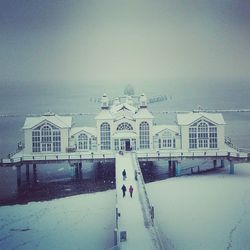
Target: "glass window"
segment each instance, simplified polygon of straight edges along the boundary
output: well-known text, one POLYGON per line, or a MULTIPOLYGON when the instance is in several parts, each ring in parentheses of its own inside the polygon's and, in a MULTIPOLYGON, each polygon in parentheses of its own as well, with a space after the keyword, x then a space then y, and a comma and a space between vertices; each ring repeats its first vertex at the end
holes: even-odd
POLYGON ((61 133, 59 129, 55 130, 53 130, 53 152, 61 152, 61 133))
POLYGON ((78 149, 83 150, 87 150, 88 148, 88 136, 85 134, 83 133, 79 135, 78 138, 78 149))
POLYGON ((158 148, 161 148, 161 139, 159 139, 158 142, 158 148))
POLYGON ((40 152, 40 130, 33 130, 32 133, 32 151, 35 152, 40 152))
POLYGON ((131 126, 132 125, 126 122, 122 122, 124 123, 119 124, 117 128, 117 130, 133 130, 133 127, 131 126))
POLYGON ((169 131, 164 131, 166 132, 163 132, 161 136, 162 140, 162 148, 170 148, 175 147, 175 143, 174 140, 175 140, 173 136, 169 131))
POLYGON ((189 129, 189 148, 217 148, 217 127, 214 125, 205 121, 202 121, 202 120, 197 123, 192 125, 189 129))
POLYGON ((149 140, 149 125, 146 121, 140 123, 140 148, 143 149, 148 149, 150 145, 149 140))
POLYGON ((101 124, 100 128, 101 144, 101 150, 109 150, 111 149, 110 140, 110 125, 106 122, 105 122, 101 124))
POLYGON ((51 152, 53 149, 53 152, 61 152, 61 133, 59 129, 47 123, 44 123, 44 124, 40 126, 35 128, 32 132, 32 151, 35 152, 51 152))
POLYGON ((119 150, 119 141, 120 140, 116 139, 114 141, 114 146, 115 150, 119 150))

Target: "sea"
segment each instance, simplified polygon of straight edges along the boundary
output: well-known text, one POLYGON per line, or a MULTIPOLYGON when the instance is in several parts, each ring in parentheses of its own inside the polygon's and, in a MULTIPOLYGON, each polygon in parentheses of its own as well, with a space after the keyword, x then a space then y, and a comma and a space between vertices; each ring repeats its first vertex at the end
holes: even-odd
MULTIPOLYGON (((95 116, 100 110, 100 104, 98 100, 105 92, 111 99, 117 96, 123 95, 124 89, 128 83, 116 83, 86 82, 55 82, 18 82, 2 81, 0 84, 0 158, 5 158, 8 154, 16 151, 18 142, 23 142, 23 133, 22 128, 26 115, 41 115, 49 111, 59 114, 73 114, 74 124, 81 126, 95 126, 95 116)), ((244 109, 250 109, 250 80, 199 80, 165 81, 130 83, 129 84, 134 87, 135 94, 139 95, 143 93, 149 98, 154 99, 158 97, 164 97, 164 100, 148 104, 148 109, 153 112, 156 124, 174 124, 176 115, 173 111, 191 111, 196 109, 219 110, 228 110, 222 113, 226 122, 225 135, 231 138, 232 142, 239 147, 250 151, 250 112, 238 112, 244 109)), ((58 165, 47 165, 39 170, 39 180, 43 182, 66 178, 74 174, 71 167, 66 164, 58 165)), ((14 168, 0 168, 0 199, 16 195, 16 172, 14 168)), ((93 165, 87 163, 84 169, 84 178, 91 178, 93 165)))

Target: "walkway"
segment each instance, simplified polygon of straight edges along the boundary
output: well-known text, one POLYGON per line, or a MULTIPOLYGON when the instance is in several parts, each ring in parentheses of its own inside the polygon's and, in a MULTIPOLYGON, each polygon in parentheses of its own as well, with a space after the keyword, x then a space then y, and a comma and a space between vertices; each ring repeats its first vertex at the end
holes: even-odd
POLYGON ((152 228, 146 228, 144 221, 145 217, 143 213, 146 208, 140 203, 141 199, 140 195, 145 195, 141 193, 143 192, 138 193, 140 189, 137 182, 134 177, 135 166, 136 162, 133 158, 131 153, 126 153, 122 155, 117 154, 116 159, 116 178, 117 200, 117 205, 120 216, 118 219, 118 243, 121 249, 127 249, 131 250, 136 249, 160 249, 154 235, 152 228), (119 239, 121 231, 126 231, 127 235, 127 240, 119 243, 120 239, 119 239), (127 188, 126 196, 123 198, 122 192, 121 188, 124 183, 127 188), (130 185, 134 187, 133 198, 130 197, 128 190, 130 185), (127 175, 126 181, 123 181, 122 172, 125 168, 127 175))

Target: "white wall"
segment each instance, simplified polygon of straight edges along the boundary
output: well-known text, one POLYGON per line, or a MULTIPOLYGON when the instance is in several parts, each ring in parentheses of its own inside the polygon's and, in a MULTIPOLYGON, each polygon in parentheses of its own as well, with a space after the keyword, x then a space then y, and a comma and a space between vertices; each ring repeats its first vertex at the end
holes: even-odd
POLYGON ((189 126, 181 126, 181 130, 180 128, 181 134, 181 149, 184 150, 188 150, 189 148, 189 126))
POLYGON ((63 128, 65 129, 60 129, 61 133, 61 152, 64 153, 66 152, 66 148, 69 147, 69 129, 67 128, 63 128))
POLYGON ((218 125, 217 128, 218 144, 218 148, 223 150, 224 148, 225 150, 225 125, 218 125))
POLYGON ((32 153, 32 130, 30 129, 24 129, 24 143, 25 145, 24 152, 28 154, 32 153))

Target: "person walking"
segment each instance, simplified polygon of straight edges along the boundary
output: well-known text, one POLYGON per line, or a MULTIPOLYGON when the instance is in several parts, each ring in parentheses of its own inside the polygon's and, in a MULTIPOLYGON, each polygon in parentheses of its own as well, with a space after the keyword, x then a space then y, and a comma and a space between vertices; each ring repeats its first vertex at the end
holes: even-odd
POLYGON ((126 177, 126 173, 125 169, 122 171, 123 181, 125 180, 127 176, 126 177))
POLYGON ((133 190, 133 188, 131 184, 129 188, 130 197, 132 198, 134 188, 133 190))
POLYGON ((122 188, 121 189, 123 193, 123 197, 125 197, 126 191, 127 189, 125 185, 123 184, 122 188))

